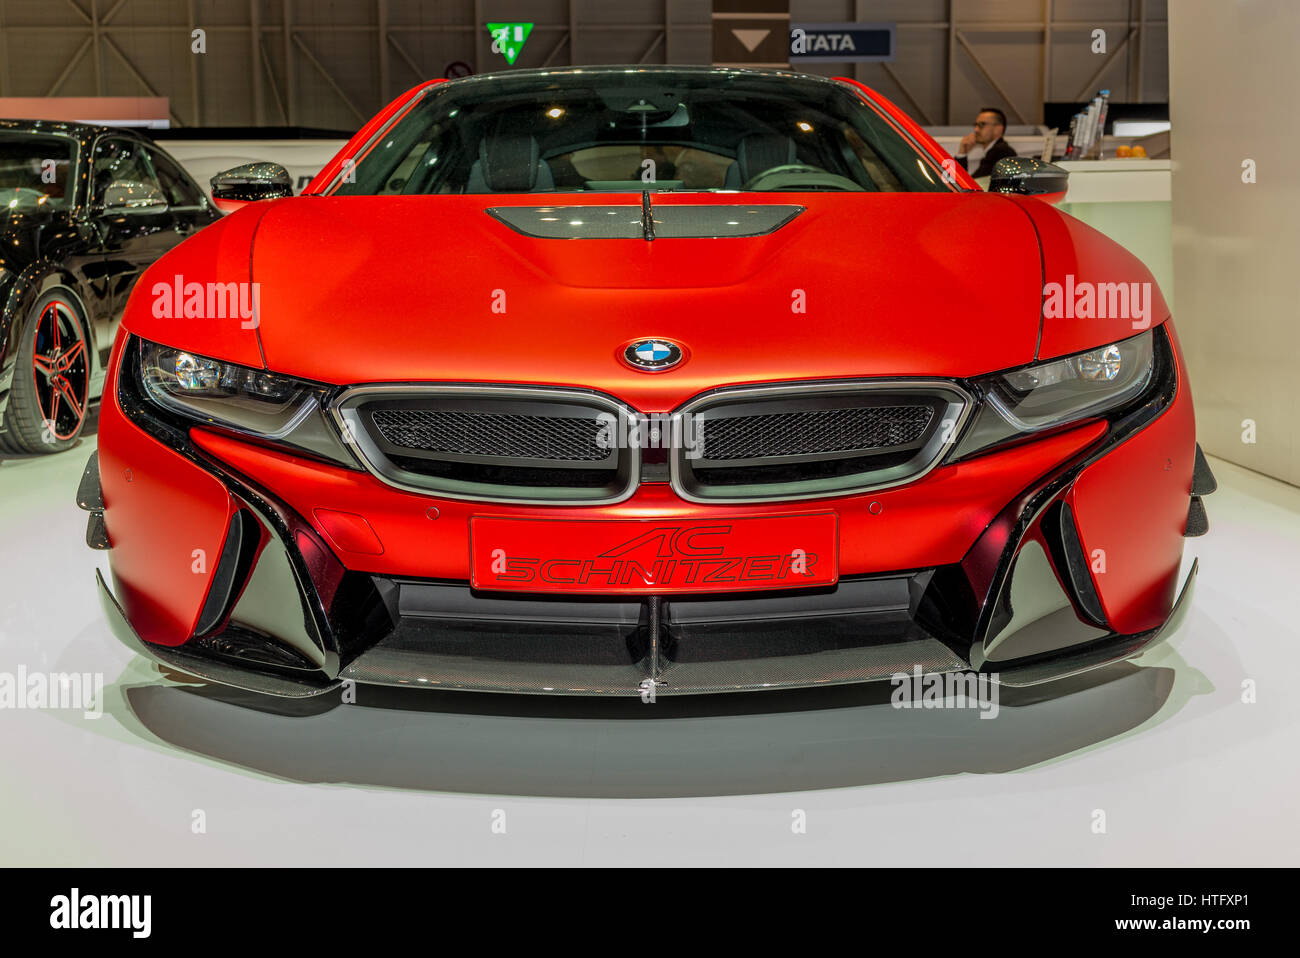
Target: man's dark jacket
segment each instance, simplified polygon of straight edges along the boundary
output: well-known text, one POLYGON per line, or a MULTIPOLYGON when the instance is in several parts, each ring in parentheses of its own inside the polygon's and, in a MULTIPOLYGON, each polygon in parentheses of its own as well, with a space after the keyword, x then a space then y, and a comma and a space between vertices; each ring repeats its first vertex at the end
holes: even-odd
MULTIPOLYGON (((1000 136, 994 143, 989 146, 977 168, 971 175, 976 178, 991 175, 993 168, 998 161, 1006 157, 1018 155, 1015 150, 1000 136)), ((963 156, 954 156, 955 161, 969 171, 967 164, 967 158, 963 156)))

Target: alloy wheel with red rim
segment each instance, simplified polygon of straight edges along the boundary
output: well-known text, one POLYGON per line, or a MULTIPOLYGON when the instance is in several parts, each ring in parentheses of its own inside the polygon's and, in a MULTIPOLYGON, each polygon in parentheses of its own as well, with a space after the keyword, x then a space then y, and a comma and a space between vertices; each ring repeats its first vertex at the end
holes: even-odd
POLYGON ((71 307, 64 302, 54 300, 46 304, 36 324, 34 336, 33 369, 36 396, 43 426, 58 440, 66 440, 77 436, 85 416, 89 382, 86 344, 81 325, 71 307))

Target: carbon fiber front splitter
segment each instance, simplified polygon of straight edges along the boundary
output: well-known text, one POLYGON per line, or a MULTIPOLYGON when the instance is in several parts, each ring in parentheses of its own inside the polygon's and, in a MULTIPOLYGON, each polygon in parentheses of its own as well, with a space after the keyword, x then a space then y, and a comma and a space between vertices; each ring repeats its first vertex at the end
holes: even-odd
MULTIPOLYGON (((288 674, 189 650, 145 643, 137 636, 101 575, 97 575, 101 604, 116 636, 134 651, 162 665, 206 681, 275 696, 301 698, 329 693, 349 681, 364 684, 483 691, 585 695, 643 695, 650 681, 657 695, 784 689, 887 680, 899 673, 939 674, 969 670, 971 665, 938 639, 919 628, 903 610, 844 611, 814 618, 771 619, 762 627, 753 622, 716 622, 702 633, 700 621, 666 645, 658 662, 636 649, 638 625, 568 626, 561 632, 493 621, 404 616, 389 635, 351 661, 334 677, 319 671, 288 674), (725 654, 742 644, 750 650, 743 658, 725 654), (863 636, 859 630, 870 623, 875 635, 863 636), (683 650, 685 635, 698 644, 683 650)), ((1138 656, 1176 631, 1187 615, 1198 569, 1194 560, 1169 618, 1161 627, 1135 635, 1111 635, 1052 654, 988 664, 983 670, 1000 684, 1019 687, 1054 681, 1138 656)))

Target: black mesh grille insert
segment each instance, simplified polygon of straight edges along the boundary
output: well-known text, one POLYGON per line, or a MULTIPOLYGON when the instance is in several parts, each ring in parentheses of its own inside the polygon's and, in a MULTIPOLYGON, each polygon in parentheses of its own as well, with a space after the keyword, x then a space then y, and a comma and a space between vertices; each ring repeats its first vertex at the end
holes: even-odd
POLYGON ((372 413, 375 426, 386 441, 396 446, 415 450, 509 459, 540 459, 560 461, 602 462, 610 453, 599 444, 601 423, 590 417, 565 417, 426 409, 379 409, 372 413))
POLYGON ((809 498, 898 484, 935 467, 952 431, 961 432, 971 398, 957 385, 942 381, 903 381, 854 381, 725 388, 700 395, 673 414, 673 427, 666 436, 654 428, 657 421, 593 390, 451 384, 356 387, 341 396, 333 411, 341 427, 355 438, 359 455, 370 472, 398 487, 433 491, 460 498, 522 502, 619 502, 631 495, 639 482, 668 482, 685 499, 747 501, 809 498))
POLYGON ((357 441, 357 448, 369 469, 385 480, 405 488, 433 491, 455 497, 496 501, 599 502, 619 501, 632 493, 639 473, 639 449, 625 443, 632 412, 616 402, 587 390, 450 384, 446 386, 359 387, 339 400, 335 413, 357 441))
POLYGON ((839 452, 856 452, 897 447, 913 443, 924 434, 935 413, 929 405, 892 405, 773 413, 706 419, 701 428, 702 461, 754 459, 839 452))
POLYGON ((680 494, 699 500, 752 501, 809 498, 900 484, 924 473, 937 462, 950 435, 960 431, 969 399, 957 386, 942 381, 875 383, 839 383, 728 388, 705 394, 682 409, 691 432, 675 454, 673 480, 680 494))

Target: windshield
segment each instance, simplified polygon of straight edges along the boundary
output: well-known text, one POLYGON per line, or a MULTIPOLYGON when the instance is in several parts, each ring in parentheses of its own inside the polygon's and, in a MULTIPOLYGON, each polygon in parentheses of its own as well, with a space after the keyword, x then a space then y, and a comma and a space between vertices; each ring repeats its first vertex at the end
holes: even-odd
POLYGON ((621 69, 487 77, 434 86, 371 143, 332 190, 339 195, 371 195, 670 190, 936 192, 948 189, 932 163, 852 91, 837 83, 795 77, 715 71, 654 71, 621 69))
POLYGON ((9 210, 29 210, 44 206, 63 208, 70 205, 72 185, 70 174, 75 143, 65 137, 6 133, 0 135, 0 205, 9 210))

